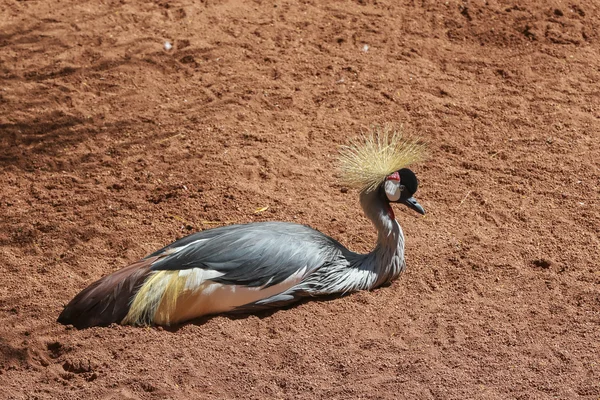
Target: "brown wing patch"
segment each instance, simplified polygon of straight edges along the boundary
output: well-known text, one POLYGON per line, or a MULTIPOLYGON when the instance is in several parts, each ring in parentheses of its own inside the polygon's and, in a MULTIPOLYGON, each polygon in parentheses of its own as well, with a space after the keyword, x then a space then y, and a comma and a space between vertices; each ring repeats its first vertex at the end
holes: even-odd
POLYGON ((100 279, 89 286, 74 297, 66 306, 58 318, 58 322, 66 325, 70 324, 80 329, 96 326, 107 326, 113 323, 120 323, 127 314, 130 306, 130 302, 136 292, 151 272, 149 267, 158 257, 152 257, 139 261, 100 279))

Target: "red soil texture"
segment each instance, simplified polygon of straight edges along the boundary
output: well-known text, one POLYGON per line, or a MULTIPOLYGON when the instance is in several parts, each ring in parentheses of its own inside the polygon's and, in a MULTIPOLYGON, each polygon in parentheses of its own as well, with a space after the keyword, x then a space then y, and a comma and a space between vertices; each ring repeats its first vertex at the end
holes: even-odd
POLYGON ((596 0, 350 1, 74 0, 0 1, 0 399, 598 399, 600 395, 600 6, 596 0), (171 329, 118 326, 77 330, 55 322, 65 303, 90 283, 189 233, 226 224, 278 220, 309 224, 356 251, 367 252, 375 245, 376 233, 359 208, 357 191, 341 186, 336 162, 339 146, 376 125, 391 124, 428 142, 429 160, 412 166, 421 181, 416 197, 428 212, 423 218, 405 207, 394 207, 406 236, 407 271, 390 286, 323 301, 313 301, 272 313, 234 318, 221 315, 171 329))

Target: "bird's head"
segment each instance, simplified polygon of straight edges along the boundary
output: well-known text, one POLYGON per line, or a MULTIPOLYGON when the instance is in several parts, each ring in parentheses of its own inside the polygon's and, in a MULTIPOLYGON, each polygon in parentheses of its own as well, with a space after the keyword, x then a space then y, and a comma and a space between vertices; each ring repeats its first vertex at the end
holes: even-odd
POLYGON ((425 210, 417 201, 413 196, 418 187, 418 180, 414 172, 407 168, 403 168, 387 176, 381 186, 382 195, 390 202, 397 203, 401 203, 421 214, 425 214, 425 210))
MULTIPOLYGON (((424 209, 413 197, 418 187, 418 181, 414 173, 406 167, 411 164, 425 159, 425 145, 419 138, 404 138, 400 132, 394 130, 388 126, 376 127, 368 134, 353 140, 347 145, 342 147, 340 153, 340 166, 342 182, 367 194, 377 191, 387 203, 402 203, 421 214, 425 213, 424 209)), ((390 215, 394 214, 389 208, 390 215)))

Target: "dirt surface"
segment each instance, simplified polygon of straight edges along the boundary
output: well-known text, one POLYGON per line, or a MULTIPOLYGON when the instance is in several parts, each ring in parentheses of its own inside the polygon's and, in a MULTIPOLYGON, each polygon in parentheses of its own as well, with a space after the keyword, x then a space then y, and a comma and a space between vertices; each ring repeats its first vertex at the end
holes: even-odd
POLYGON ((13 399, 336 399, 340 398, 391 399, 599 399, 600 393, 600 6, 595 0, 465 1, 145 1, 0 1, 0 398, 13 399), (417 197, 428 213, 424 218, 400 206, 395 211, 407 237, 408 271, 389 287, 320 302, 311 302, 271 314, 234 319, 220 316, 170 330, 118 326, 77 331, 54 322, 64 304, 91 282, 193 231, 239 222, 279 220, 305 223, 334 237, 355 251, 370 251, 377 236, 360 212, 356 193, 337 184, 336 148, 373 124, 392 123, 429 141, 430 160, 413 167, 422 182, 417 197))

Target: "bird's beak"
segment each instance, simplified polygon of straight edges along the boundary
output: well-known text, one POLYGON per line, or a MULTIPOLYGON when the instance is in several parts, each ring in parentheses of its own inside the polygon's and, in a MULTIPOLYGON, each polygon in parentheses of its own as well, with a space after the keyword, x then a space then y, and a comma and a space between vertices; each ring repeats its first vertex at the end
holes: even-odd
POLYGON ((409 197, 411 198, 401 199, 400 202, 404 204, 410 208, 423 215, 425 214, 425 210, 424 209, 418 202, 414 197, 409 197))

